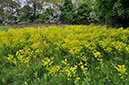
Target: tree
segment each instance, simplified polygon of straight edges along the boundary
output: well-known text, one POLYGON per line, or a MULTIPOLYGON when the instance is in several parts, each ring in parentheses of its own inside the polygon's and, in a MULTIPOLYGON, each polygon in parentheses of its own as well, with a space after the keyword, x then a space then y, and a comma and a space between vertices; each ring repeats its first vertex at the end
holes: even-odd
POLYGON ((19 10, 18 22, 27 22, 28 23, 34 21, 33 16, 32 8, 28 5, 26 5, 19 10))
POLYGON ((88 18, 90 15, 91 10, 92 12, 92 7, 91 9, 92 4, 91 4, 90 0, 86 0, 85 2, 81 3, 77 9, 77 14, 78 16, 76 20, 76 23, 81 24, 89 24, 89 19, 88 18))
POLYGON ((21 3, 24 3, 20 0, 15 0, 15 5, 16 3, 15 10, 15 15, 19 16, 20 15, 19 11, 20 13, 20 9, 21 9, 23 4, 21 3))
POLYGON ((80 4, 86 1, 87 0, 72 0, 73 2, 74 8, 78 8, 80 4))
POLYGON ((65 0, 65 1, 63 5, 62 7, 61 5, 61 22, 66 23, 71 23, 73 19, 73 16, 71 11, 73 10, 73 4, 71 0, 65 0))
POLYGON ((0 7, 0 25, 3 21, 4 15, 4 10, 1 4, 0 7))
POLYGON ((88 17, 90 16, 90 12, 92 11, 91 5, 92 7, 92 2, 89 0, 87 0, 83 2, 76 8, 73 7, 73 4, 71 0, 65 0, 64 4, 61 8, 61 13, 62 11, 61 16, 61 22, 65 23, 78 24, 89 24, 89 18, 88 17))
MULTIPOLYGON (((57 4, 61 4, 65 3, 65 0, 47 0, 46 2, 50 3, 50 2, 57 6, 59 5, 57 4)), ((77 8, 81 3, 85 1, 86 0, 71 0, 73 4, 74 8, 77 8)))
POLYGON ((57 7, 52 8, 52 7, 47 8, 45 12, 47 12, 45 14, 47 17, 47 21, 45 22, 55 23, 59 23, 60 22, 60 18, 61 12, 59 8, 60 7, 55 6, 57 7))
POLYGON ((129 0, 96 0, 95 3, 95 7, 94 5, 95 12, 98 18, 102 24, 106 24, 107 26, 107 27, 109 26, 118 28, 121 27, 127 28, 125 27, 129 26, 129 5, 128 7, 129 0))
POLYGON ((16 19, 15 15, 14 17, 15 11, 15 9, 17 5, 15 2, 16 1, 10 0, 0 0, 0 7, 1 11, 0 15, 1 17, 0 18, 1 20, 0 21, 4 24, 8 24, 15 23, 16 19))
POLYGON ((43 4, 45 0, 27 0, 27 3, 29 6, 32 5, 33 16, 34 20, 36 19, 36 15, 43 10, 43 4))

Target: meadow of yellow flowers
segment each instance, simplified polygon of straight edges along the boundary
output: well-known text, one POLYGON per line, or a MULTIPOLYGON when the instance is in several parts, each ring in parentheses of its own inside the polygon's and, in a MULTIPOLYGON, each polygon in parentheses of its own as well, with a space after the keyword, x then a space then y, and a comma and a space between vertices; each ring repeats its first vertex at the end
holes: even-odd
MULTIPOLYGON (((96 26, 92 24, 88 26, 79 25, 65 26, 58 26, 40 27, 36 28, 32 27, 27 27, 20 29, 10 29, 6 32, 4 31, 0 31, 0 55, 6 57, 8 64, 13 67, 11 68, 16 68, 19 75, 24 77, 23 83, 26 85, 30 84, 33 82, 34 84, 34 78, 35 80, 35 84, 40 84, 45 85, 49 84, 68 85, 74 84, 75 85, 85 85, 89 84, 91 85, 100 84, 123 85, 124 85, 128 84, 129 80, 128 74, 129 62, 128 63, 129 55, 129 28, 125 29, 121 28, 117 29, 110 28, 108 29, 104 26, 96 26)), ((12 80, 15 82, 19 83, 18 81, 12 80)), ((20 78, 19 76, 16 78, 20 78)))

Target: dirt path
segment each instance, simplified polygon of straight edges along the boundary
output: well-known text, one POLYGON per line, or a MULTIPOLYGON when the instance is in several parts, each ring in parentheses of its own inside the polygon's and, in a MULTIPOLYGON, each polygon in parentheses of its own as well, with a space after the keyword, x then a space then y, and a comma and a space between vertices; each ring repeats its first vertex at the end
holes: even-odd
POLYGON ((57 25, 55 26, 59 25, 60 26, 69 25, 71 24, 58 23, 23 23, 19 24, 12 24, 7 26, 18 27, 35 27, 42 26, 46 26, 55 25, 53 26, 57 25))

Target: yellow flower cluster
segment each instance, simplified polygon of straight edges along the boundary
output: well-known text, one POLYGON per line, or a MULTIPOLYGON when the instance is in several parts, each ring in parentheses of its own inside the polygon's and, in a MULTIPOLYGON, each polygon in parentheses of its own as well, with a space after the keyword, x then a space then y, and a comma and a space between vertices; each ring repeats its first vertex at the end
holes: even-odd
POLYGON ((95 54, 94 52, 95 59, 96 57, 98 61, 99 60, 101 63, 102 61, 101 57, 104 57, 99 53, 101 52, 96 52, 95 54))
POLYGON ((87 63, 83 63, 81 60, 79 64, 78 62, 78 67, 79 65, 82 70, 84 74, 85 76, 88 69, 86 66, 87 66, 87 63))
POLYGON ((121 78, 122 79, 128 80, 126 79, 126 75, 128 74, 126 71, 125 65, 119 65, 115 66, 115 67, 119 73, 118 74, 121 78))
POLYGON ((13 55, 8 54, 9 57, 7 59, 11 62, 13 62, 16 66, 16 63, 17 65, 16 60, 13 55))
MULTIPOLYGON (((77 57, 79 56, 80 57, 90 51, 95 54, 98 50, 100 52, 98 48, 98 44, 105 52, 110 53, 112 52, 114 47, 118 52, 122 52, 126 50, 128 53, 129 51, 129 50, 127 47, 129 47, 128 42, 129 31, 128 29, 124 29, 124 31, 122 28, 117 30, 113 29, 108 29, 102 26, 92 26, 94 25, 88 26, 84 26, 80 25, 78 26, 69 26, 64 28, 64 27, 51 26, 46 28, 44 27, 40 27, 43 29, 37 28, 39 29, 33 28, 15 29, 9 29, 9 31, 7 32, 3 32, 5 31, 0 32, 0 36, 1 46, 3 44, 7 47, 11 48, 16 51, 23 47, 28 45, 30 47, 33 49, 38 49, 39 47, 44 48, 44 46, 47 47, 49 47, 52 43, 59 46, 61 48, 67 52, 68 52, 74 56, 77 57), (123 48, 125 48, 126 46, 126 49, 123 48)), ((51 54, 51 51, 50 52, 51 54)))
POLYGON ((34 63, 32 62, 36 60, 36 56, 33 51, 32 52, 30 48, 23 48, 23 49, 16 52, 15 56, 14 56, 10 54, 8 54, 8 58, 7 58, 10 62, 15 63, 13 64, 20 68, 22 67, 25 68, 29 68, 30 65, 34 63))
MULTIPOLYGON (((88 68, 87 64, 94 58, 95 58, 101 62, 104 61, 104 58, 111 58, 114 56, 118 56, 119 54, 124 58, 129 55, 129 40, 128 42, 129 36, 129 28, 127 29, 121 29, 123 28, 117 29, 107 29, 106 27, 102 26, 96 26, 92 25, 88 26, 78 25, 79 26, 74 25, 72 26, 65 26, 63 27, 59 26, 39 27, 38 28, 38 29, 33 27, 29 28, 28 27, 21 29, 9 29, 8 32, 0 31, 0 53, 1 53, 6 56, 8 55, 8 60, 13 63, 17 66, 22 66, 28 68, 31 64, 32 66, 34 61, 40 61, 41 59, 42 63, 41 64, 48 70, 50 74, 54 76, 58 76, 57 73, 61 74, 59 75, 63 75, 66 73, 67 76, 69 80, 73 78, 75 76, 77 82, 80 78, 77 74, 78 69, 81 70, 84 75, 87 73, 88 68), (73 65, 72 65, 66 60, 72 57, 75 61, 73 62, 77 64, 73 65), (54 59, 60 57, 58 56, 62 55, 62 58, 59 59, 63 59, 65 60, 60 60, 60 62, 54 62, 54 59), (64 58, 64 54, 68 55, 70 56, 65 57, 64 58)), ((122 74, 122 72, 127 71, 123 68, 125 67, 119 67, 119 66, 115 68, 122 74)))
POLYGON ((67 59, 63 60, 62 60, 60 65, 54 65, 54 66, 49 63, 54 62, 53 61, 53 59, 45 58, 46 59, 41 61, 43 61, 43 66, 45 66, 45 68, 50 72, 48 73, 55 77, 60 76, 65 76, 65 74, 68 78, 67 77, 68 80, 73 79, 71 78, 78 76, 76 74, 78 66, 77 65, 71 66, 67 63, 67 59), (58 72, 59 75, 57 75, 58 72), (46 61, 45 62, 45 60, 46 60, 46 61), (51 61, 52 62, 50 62, 50 61, 51 61))
POLYGON ((51 57, 50 59, 47 57, 46 57, 42 59, 43 65, 44 66, 47 68, 52 65, 54 57, 51 57))

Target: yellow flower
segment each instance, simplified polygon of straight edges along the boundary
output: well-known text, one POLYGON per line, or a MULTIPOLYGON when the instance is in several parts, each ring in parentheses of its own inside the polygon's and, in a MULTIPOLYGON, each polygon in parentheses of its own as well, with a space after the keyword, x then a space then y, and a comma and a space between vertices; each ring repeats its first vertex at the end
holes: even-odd
POLYGON ((13 58, 13 55, 8 54, 9 57, 7 58, 10 62, 13 58))
POLYGON ((101 62, 104 60, 100 59, 100 63, 101 62))
POLYGON ((121 80, 122 79, 125 77, 121 76, 121 80))
POLYGON ((127 79, 124 80, 127 81, 127 79))
POLYGON ((84 65, 81 65, 81 69, 84 70, 84 65))
POLYGON ((57 74, 53 75, 56 77, 57 77, 57 74))
POLYGON ((96 58, 101 55, 100 52, 95 52, 97 53, 94 53, 95 58, 96 58))
POLYGON ((121 76, 123 74, 119 73, 117 74, 121 76))
POLYGON ((78 80, 80 80, 80 77, 75 78, 78 80))
POLYGON ((66 78, 69 80, 70 80, 70 78, 66 78))
POLYGON ((74 83, 77 83, 80 79, 80 77, 77 77, 74 83))
POLYGON ((65 62, 67 62, 67 59, 65 57, 65 62))
POLYGON ((16 59, 17 58, 13 59, 13 62, 16 66, 17 61, 16 63, 16 59))
POLYGON ((79 66, 83 64, 82 61, 78 64, 79 66))

